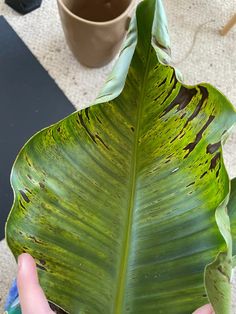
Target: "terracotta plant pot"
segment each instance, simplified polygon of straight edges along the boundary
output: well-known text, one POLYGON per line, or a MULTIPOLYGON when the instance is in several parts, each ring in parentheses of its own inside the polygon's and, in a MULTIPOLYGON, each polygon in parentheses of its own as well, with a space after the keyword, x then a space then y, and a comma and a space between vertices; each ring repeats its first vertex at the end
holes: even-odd
POLYGON ((59 11, 65 36, 69 47, 79 62, 89 67, 100 67, 105 65, 111 61, 117 53, 124 38, 130 19, 135 0, 58 0, 59 11))

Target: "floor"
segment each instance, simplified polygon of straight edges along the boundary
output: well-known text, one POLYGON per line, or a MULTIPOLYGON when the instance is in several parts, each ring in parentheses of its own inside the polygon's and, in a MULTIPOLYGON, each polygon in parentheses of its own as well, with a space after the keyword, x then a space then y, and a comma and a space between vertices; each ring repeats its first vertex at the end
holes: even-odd
MULTIPOLYGON (((169 22, 172 47, 173 64, 181 70, 187 84, 195 84, 201 81, 209 82, 217 87, 236 105, 236 27, 225 37, 221 37, 218 31, 236 10, 236 4, 235 0, 224 1, 220 0, 209 1, 203 0, 164 0, 169 22)), ((98 92, 111 68, 112 64, 98 70, 92 70, 83 67, 75 61, 65 43, 57 11, 56 1, 44 0, 40 9, 24 17, 20 16, 5 5, 3 1, 0 2, 0 15, 4 15, 43 65, 72 102, 78 110, 90 104, 98 92)), ((0 244, 0 314, 3 310, 4 300, 11 281, 15 274, 16 266, 11 254, 7 248, 4 240, 0 244)), ((231 178, 236 176, 236 128, 224 148, 225 162, 231 178)), ((236 313, 236 307, 232 313, 236 313)), ((236 297, 234 302, 236 305, 236 297)))

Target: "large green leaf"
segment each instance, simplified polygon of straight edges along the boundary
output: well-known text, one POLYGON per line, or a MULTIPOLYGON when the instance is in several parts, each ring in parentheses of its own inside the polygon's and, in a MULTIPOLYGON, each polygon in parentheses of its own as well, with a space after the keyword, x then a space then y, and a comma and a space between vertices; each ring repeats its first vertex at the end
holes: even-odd
POLYGON ((236 121, 236 114, 228 100, 212 86, 204 83, 194 87, 183 85, 177 78, 175 70, 169 65, 169 39, 164 11, 160 0, 146 0, 139 5, 119 60, 94 106, 75 113, 58 123, 38 133, 24 146, 14 166, 11 179, 15 194, 15 200, 7 225, 7 241, 15 256, 26 250, 37 259, 41 283, 49 299, 71 313, 114 314, 128 313, 137 314, 161 313, 174 314, 189 314, 200 305, 208 302, 204 284, 204 272, 208 296, 218 314, 229 314, 231 296, 229 278, 231 271, 231 239, 228 216, 225 210, 229 192, 229 180, 222 158, 221 139, 236 121))

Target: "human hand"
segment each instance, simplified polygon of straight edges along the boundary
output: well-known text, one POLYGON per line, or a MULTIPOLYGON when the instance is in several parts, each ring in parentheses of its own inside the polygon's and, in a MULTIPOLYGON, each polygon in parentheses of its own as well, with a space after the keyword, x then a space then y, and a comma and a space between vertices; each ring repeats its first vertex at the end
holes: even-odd
MULTIPOLYGON (((18 269, 17 284, 19 292, 20 303, 21 303, 22 314, 50 314, 54 313, 49 306, 48 302, 44 293, 42 289, 39 284, 35 260, 28 254, 24 253, 24 254, 20 255, 18 259, 18 269)), ((193 314, 214 314, 212 307, 209 305, 205 305, 194 312, 193 314)))
POLYGON ((214 314, 214 311, 211 305, 207 304, 208 305, 205 305, 202 307, 196 310, 193 314, 214 314))
POLYGON ((19 293, 19 297, 22 311, 22 314, 55 314, 51 309, 49 305, 45 295, 42 289, 39 284, 35 260, 28 254, 24 254, 20 255, 18 259, 18 267, 17 284, 19 293))

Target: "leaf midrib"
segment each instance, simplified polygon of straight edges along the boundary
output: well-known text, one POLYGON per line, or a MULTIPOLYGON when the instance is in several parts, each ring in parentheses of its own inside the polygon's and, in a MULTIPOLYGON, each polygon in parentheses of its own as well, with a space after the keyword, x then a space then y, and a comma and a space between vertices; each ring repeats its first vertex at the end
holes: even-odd
POLYGON ((128 264, 130 247, 132 232, 134 203, 136 191, 137 172, 138 150, 138 144, 140 133, 140 120, 142 115, 143 109, 143 102, 145 94, 145 90, 146 82, 149 72, 151 51, 152 45, 150 44, 147 55, 145 66, 145 72, 141 86, 140 99, 138 103, 138 109, 136 127, 134 137, 135 137, 131 162, 133 166, 131 171, 130 190, 130 196, 128 209, 129 213, 128 217, 127 230, 125 238, 124 250, 124 254, 122 255, 121 262, 120 270, 119 281, 117 285, 117 293, 116 298, 114 304, 114 314, 122 314, 124 302, 125 281, 126 277, 128 264))

